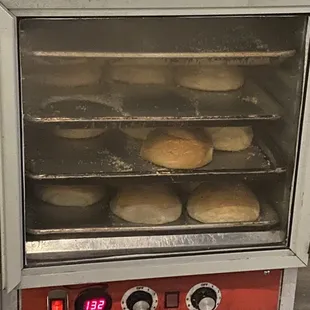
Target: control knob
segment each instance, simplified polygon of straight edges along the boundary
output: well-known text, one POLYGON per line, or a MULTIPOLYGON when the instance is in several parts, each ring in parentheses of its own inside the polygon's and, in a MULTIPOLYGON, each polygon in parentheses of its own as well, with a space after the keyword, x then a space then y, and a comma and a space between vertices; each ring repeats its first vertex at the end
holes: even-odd
POLYGON ((220 291, 217 287, 210 283, 201 283, 199 284, 194 286, 188 293, 186 297, 186 302, 188 309, 193 310, 215 310, 218 306, 221 300, 221 295, 220 291))
POLYGON ((123 297, 121 302, 123 310, 152 310, 156 309, 158 302, 157 294, 151 289, 147 287, 143 287, 141 285, 140 287, 136 287, 129 290, 125 293, 123 297))

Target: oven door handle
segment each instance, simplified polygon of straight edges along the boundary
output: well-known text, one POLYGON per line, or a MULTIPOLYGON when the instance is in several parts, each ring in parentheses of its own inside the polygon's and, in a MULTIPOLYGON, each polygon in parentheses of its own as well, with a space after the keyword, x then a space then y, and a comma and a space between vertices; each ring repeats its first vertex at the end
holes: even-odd
POLYGON ((17 28, 17 24, 16 17, 10 14, 0 3, 0 218, 1 240, 1 266, 2 288, 9 292, 18 286, 21 281, 21 274, 23 266, 22 203, 21 169, 20 142, 20 123, 18 85, 17 28))

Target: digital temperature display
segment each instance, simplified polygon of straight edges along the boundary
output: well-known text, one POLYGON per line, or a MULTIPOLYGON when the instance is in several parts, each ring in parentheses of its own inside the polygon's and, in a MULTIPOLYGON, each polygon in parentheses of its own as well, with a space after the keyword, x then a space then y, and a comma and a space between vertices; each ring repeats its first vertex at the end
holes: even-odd
POLYGON ((83 310, 103 310, 105 309, 106 301, 104 298, 99 298, 97 299, 92 299, 84 301, 84 303, 83 310))
POLYGON ((107 289, 106 285, 101 287, 93 287, 85 290, 80 293, 77 297, 75 301, 75 305, 74 310, 111 310, 112 306, 112 300, 111 296, 107 293, 107 289))

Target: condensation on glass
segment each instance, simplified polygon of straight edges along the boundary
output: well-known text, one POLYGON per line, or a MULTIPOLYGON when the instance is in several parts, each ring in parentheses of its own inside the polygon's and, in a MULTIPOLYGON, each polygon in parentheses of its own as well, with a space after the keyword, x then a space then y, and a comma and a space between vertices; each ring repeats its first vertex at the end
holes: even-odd
POLYGON ((291 216, 291 202, 294 192, 294 174, 297 161, 298 135, 303 106, 302 99, 305 52, 306 18, 298 16, 257 17, 161 17, 39 19, 27 18, 19 21, 20 75, 22 90, 22 111, 21 120, 24 139, 26 244, 27 264, 53 264, 59 259, 112 259, 120 256, 181 254, 186 252, 264 247, 275 248, 287 246, 291 216))

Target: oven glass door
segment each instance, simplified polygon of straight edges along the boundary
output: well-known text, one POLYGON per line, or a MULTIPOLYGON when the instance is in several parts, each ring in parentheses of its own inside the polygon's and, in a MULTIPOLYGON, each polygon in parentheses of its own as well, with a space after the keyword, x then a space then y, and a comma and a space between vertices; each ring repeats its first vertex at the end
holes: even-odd
POLYGON ((21 118, 24 145, 25 227, 27 264, 31 267, 39 262, 47 264, 82 259, 111 259, 119 257, 151 256, 195 252, 286 247, 289 234, 291 199, 294 187, 293 177, 297 160, 296 153, 302 103, 306 18, 302 16, 257 16, 252 17, 162 17, 34 19, 28 18, 19 20, 20 73, 22 112, 21 118))

